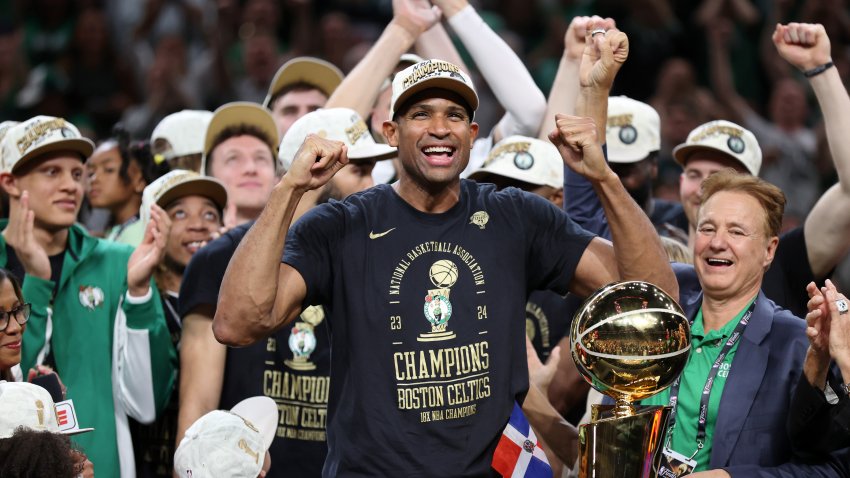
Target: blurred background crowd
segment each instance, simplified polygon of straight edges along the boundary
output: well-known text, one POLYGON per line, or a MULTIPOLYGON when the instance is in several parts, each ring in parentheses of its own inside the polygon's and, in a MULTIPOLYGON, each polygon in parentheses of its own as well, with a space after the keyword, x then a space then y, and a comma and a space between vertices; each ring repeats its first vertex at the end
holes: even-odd
MULTIPOLYGON (((392 16, 391 0, 27 0, 2 0, 0 12, 0 117, 19 121, 40 114, 67 118, 94 140, 107 138, 114 123, 121 121, 134 138, 147 138, 163 116, 185 109, 215 109, 226 102, 238 100, 261 102, 277 69, 289 58, 306 54, 326 59, 348 73, 370 48, 392 16)), ((761 176, 782 188, 790 198, 784 226, 798 225, 823 191, 836 180, 817 109, 808 107, 815 101, 798 74, 778 56, 769 39, 776 23, 793 21, 823 24, 832 43, 832 57, 846 84, 850 69, 850 13, 844 0, 535 0, 481 0, 472 2, 486 22, 519 54, 544 94, 550 91, 564 46, 564 34, 573 16, 595 14, 610 17, 630 36, 631 54, 611 92, 648 102, 660 112, 662 141, 659 177, 654 190, 658 197, 676 200, 679 169, 669 152, 696 126, 715 118, 731 119, 755 131, 765 154, 761 176)), ((485 132, 501 118, 497 101, 483 101, 476 118, 485 132)))

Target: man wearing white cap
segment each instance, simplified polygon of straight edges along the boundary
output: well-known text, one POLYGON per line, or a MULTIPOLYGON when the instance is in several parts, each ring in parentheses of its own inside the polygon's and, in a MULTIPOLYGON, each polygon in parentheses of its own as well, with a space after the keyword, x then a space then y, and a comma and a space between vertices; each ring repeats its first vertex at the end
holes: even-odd
MULTIPOLYGON (((198 403, 211 408, 227 407, 247 396, 262 394, 278 400, 284 422, 277 430, 278 438, 269 451, 277 465, 267 476, 320 476, 327 450, 325 439, 330 368, 330 349, 328 325, 323 307, 308 307, 297 320, 258 343, 245 348, 227 349, 215 341, 210 325, 224 271, 235 250, 250 227, 250 222, 230 230, 221 238, 200 251, 188 267, 180 302, 180 314, 186 317, 186 325, 193 327, 192 350, 198 352, 181 355, 183 370, 194 370, 184 378, 184 404, 191 404, 181 411, 183 424, 199 411, 198 403), (209 314, 205 321, 204 341, 197 340, 198 313, 209 314)), ((375 161, 395 156, 396 148, 374 142, 362 118, 351 109, 331 108, 312 112, 298 119, 287 132, 280 146, 279 161, 287 168, 307 134, 316 134, 346 143, 353 160, 322 188, 304 197, 295 214, 297 218, 318 201, 340 200, 352 193, 372 187, 371 171, 375 161)))
POLYGON ((268 451, 274 439, 279 417, 277 405, 268 397, 258 396, 246 399, 235 405, 230 411, 214 410, 201 417, 187 430, 176 451, 174 458, 174 471, 179 478, 261 478, 266 477, 273 462, 268 451))
POLYGON ((151 150, 156 161, 166 160, 171 169, 180 169, 201 172, 201 162, 204 146, 205 132, 214 113, 202 110, 183 110, 167 116, 160 121, 154 129, 151 136, 151 150))
MULTIPOLYGON (((325 476, 383 475, 476 476, 490 474, 493 451, 516 401, 528 390, 523 315, 528 291, 540 288, 585 295, 606 283, 621 279, 647 279, 677 294, 675 280, 652 227, 604 162, 592 120, 561 115, 552 137, 566 163, 586 174, 603 199, 615 237, 614 245, 580 230, 563 212, 538 196, 513 189, 501 191, 460 178, 479 127, 471 119, 479 101, 468 75, 452 63, 432 60, 413 65, 395 76, 390 120, 383 124, 390 146, 397 146, 402 168, 397 184, 376 186, 342 201, 316 206, 283 235, 304 192, 318 188, 349 161, 345 146, 316 136, 308 136, 263 212, 231 260, 221 288, 213 330, 220 341, 233 345, 247 345, 295 319, 306 304, 325 304, 332 330, 333 364, 325 476), (648 237, 639 247, 625 235, 648 237)), ((624 45, 624 33, 613 40, 624 45)))
POLYGON ((81 136, 76 126, 60 118, 37 116, 11 128, 3 139, 0 183, 10 199, 10 220, 1 222, 0 262, 21 280, 23 293, 29 302, 43 304, 32 311, 45 310, 47 316, 31 315, 24 337, 21 367, 25 370, 44 364, 52 365, 67 386, 69 398, 76 399, 79 418, 99 431, 73 439, 84 448, 100 472, 107 476, 134 476, 133 451, 127 424, 128 415, 142 422, 153 421, 171 393, 176 355, 169 338, 157 291, 151 285, 151 276, 163 252, 170 221, 162 209, 155 206, 142 243, 134 250, 130 247, 93 238, 75 223, 83 195, 84 159, 93 152, 93 142, 81 136))
POLYGON ((307 57, 298 57, 290 60, 278 69, 269 87, 268 93, 262 105, 272 113, 280 137, 283 137, 294 121, 308 113, 323 107, 336 88, 343 81, 343 73, 332 63, 317 58, 307 57))

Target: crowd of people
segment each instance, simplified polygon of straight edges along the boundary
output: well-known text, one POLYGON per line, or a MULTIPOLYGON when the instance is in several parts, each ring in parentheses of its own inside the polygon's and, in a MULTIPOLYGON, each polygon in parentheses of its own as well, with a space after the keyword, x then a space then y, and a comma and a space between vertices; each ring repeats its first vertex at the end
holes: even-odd
MULTIPOLYGON (((492 476, 504 467, 492 458, 516 403, 522 406, 556 477, 582 474, 576 426, 599 397, 579 374, 568 352, 570 320, 585 297, 608 283, 624 280, 650 281, 678 300, 691 323, 688 363, 672 387, 640 403, 672 407, 659 466, 680 477, 682 462, 694 476, 850 477, 850 314, 840 267, 850 251, 850 98, 845 87, 850 16, 826 12, 827 2, 754 4, 746 0, 704 0, 688 9, 664 0, 611 5, 593 1, 525 8, 513 1, 393 0, 391 8, 374 2, 220 1, 79 2, 42 0, 4 6, 24 22, 0 24, 0 188, 3 196, 0 245, 0 476, 182 476, 492 476), (770 74, 740 64, 742 45, 770 74), (700 47, 678 44, 695 36, 691 24, 704 33, 700 47), (699 49, 706 55, 700 64, 681 59, 699 49), (810 114, 807 97, 811 89, 819 108, 810 114), (498 28, 487 7, 505 15, 498 28)), ((670 337, 638 350, 629 337, 604 336, 588 342, 595 352, 655 354, 670 337)), ((523 453, 543 456, 532 440, 523 453)))

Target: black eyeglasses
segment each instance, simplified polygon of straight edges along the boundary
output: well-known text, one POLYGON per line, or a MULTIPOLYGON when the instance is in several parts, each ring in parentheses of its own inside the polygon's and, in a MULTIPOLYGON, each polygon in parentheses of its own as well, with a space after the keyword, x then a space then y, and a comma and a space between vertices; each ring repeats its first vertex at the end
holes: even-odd
POLYGON ((0 332, 4 332, 8 326, 10 321, 10 317, 14 317, 15 321, 22 326, 27 322, 30 316, 31 308, 31 304, 25 303, 8 311, 0 312, 0 332))

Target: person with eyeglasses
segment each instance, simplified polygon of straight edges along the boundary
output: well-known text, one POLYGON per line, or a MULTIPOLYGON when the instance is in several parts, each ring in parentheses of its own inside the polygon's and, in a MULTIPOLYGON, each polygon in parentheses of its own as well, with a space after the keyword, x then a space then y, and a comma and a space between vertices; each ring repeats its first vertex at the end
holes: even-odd
POLYGON ((5 269, 0 268, 0 380, 13 381, 21 377, 12 370, 20 365, 23 334, 30 315, 31 305, 24 302, 20 286, 15 278, 5 269))

